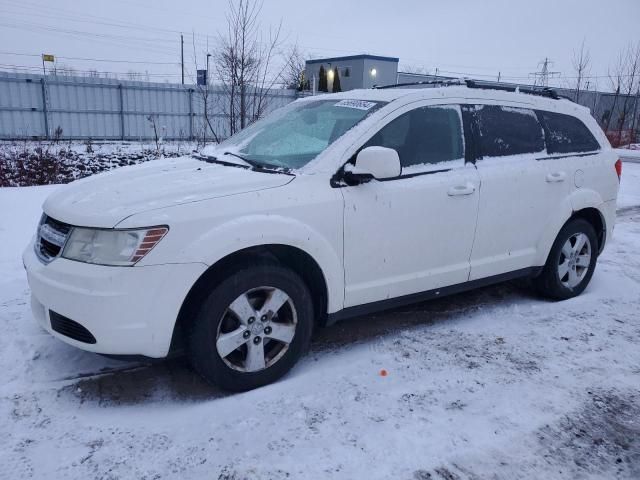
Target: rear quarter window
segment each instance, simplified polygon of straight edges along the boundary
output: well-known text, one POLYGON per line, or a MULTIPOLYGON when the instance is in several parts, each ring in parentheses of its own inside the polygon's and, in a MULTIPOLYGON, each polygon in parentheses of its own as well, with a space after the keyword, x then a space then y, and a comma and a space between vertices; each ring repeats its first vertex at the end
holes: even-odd
POLYGON ((570 115, 544 111, 537 111, 545 127, 545 132, 547 152, 551 154, 579 153, 598 151, 601 147, 591 132, 582 121, 577 118, 570 115))

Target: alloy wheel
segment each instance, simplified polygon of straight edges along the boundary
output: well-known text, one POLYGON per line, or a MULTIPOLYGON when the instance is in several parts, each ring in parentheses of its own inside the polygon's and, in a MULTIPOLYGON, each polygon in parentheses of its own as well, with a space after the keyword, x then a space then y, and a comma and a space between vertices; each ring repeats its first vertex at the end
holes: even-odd
POLYGON ((232 369, 243 372, 258 372, 275 364, 287 351, 295 335, 298 321, 296 310, 291 298, 282 290, 274 287, 263 286, 249 290, 240 295, 227 307, 219 324, 216 339, 216 349, 221 359, 232 369))
POLYGON ((569 237, 563 246, 561 252, 557 271, 561 283, 566 287, 573 288, 580 284, 588 272, 591 263, 592 251, 591 244, 587 235, 583 233, 576 233, 569 237))

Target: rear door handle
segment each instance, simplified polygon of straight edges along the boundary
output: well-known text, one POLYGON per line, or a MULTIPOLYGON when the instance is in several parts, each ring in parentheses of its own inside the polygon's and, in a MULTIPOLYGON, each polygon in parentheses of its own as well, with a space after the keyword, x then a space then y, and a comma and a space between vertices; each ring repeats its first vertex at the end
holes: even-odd
POLYGON ((451 196, 469 195, 475 193, 475 187, 470 181, 465 184, 461 185, 457 185, 450 187, 448 191, 448 195, 451 196))
POLYGON ((562 182, 564 181, 566 177, 566 173, 562 171, 558 172, 554 172, 547 174, 546 179, 547 182, 551 183, 562 182))

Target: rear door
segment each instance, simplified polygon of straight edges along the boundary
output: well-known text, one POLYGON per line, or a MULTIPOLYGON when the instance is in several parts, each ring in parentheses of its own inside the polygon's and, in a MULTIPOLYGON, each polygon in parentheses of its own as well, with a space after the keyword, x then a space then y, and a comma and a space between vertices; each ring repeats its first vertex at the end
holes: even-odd
MULTIPOLYGON (((606 172, 614 182, 614 188, 617 179, 612 174, 612 166, 606 165, 598 156, 601 148, 598 142, 586 125, 579 119, 570 115, 545 111, 536 111, 537 115, 545 130, 547 155, 540 158, 543 163, 549 178, 559 181, 564 178, 564 188, 568 194, 575 188, 581 188, 585 185, 591 187, 601 185, 603 177, 603 169, 608 166, 606 172)), ((605 200, 611 199, 605 196, 605 200)))
POLYGON ((341 188, 344 198, 344 233, 345 307, 359 305, 429 290, 467 281, 469 272, 469 260, 477 218, 479 181, 475 167, 465 161, 462 122, 459 106, 406 106, 390 115, 385 125, 361 146, 381 146, 396 149, 403 169, 399 177, 341 188))
POLYGON ((566 173, 556 180, 548 176, 547 166, 537 159, 546 155, 543 129, 534 111, 527 108, 496 105, 468 105, 464 107, 465 120, 473 125, 475 149, 478 159, 476 163, 481 182, 478 224, 471 259, 470 281, 518 270, 533 266, 538 253, 538 244, 553 211, 566 195, 566 173))

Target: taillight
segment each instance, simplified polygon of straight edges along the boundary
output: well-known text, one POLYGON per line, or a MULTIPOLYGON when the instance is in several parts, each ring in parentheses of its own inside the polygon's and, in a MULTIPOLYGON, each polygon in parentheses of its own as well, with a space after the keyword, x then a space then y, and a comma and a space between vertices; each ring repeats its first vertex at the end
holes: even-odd
POLYGON ((620 182, 622 171, 622 161, 619 159, 618 159, 615 164, 615 170, 617 174, 619 180, 620 182))

